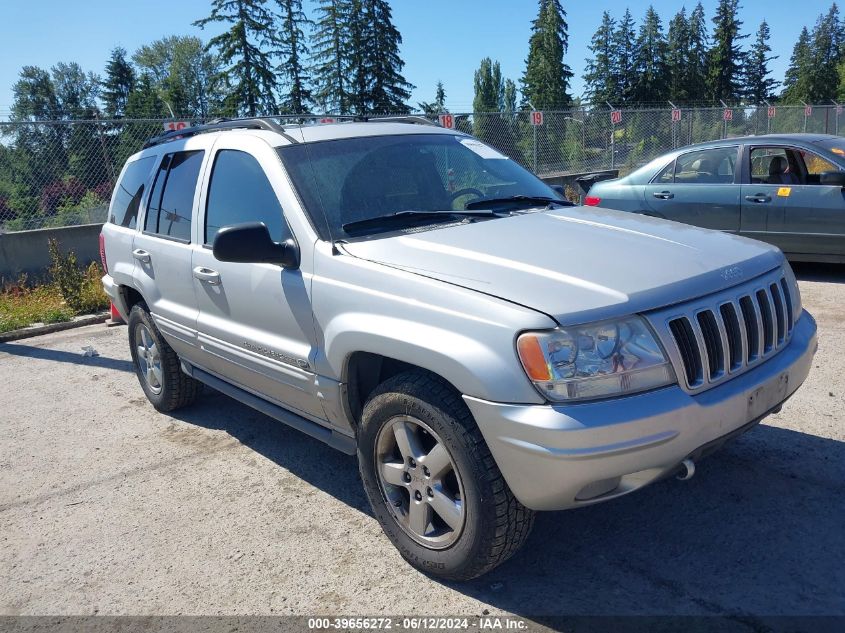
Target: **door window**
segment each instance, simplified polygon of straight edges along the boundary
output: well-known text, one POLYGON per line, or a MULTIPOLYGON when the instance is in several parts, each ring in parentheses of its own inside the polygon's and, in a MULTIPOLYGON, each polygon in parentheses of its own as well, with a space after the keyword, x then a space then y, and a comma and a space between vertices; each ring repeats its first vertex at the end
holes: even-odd
POLYGON ((816 154, 801 149, 800 153, 805 164, 808 176, 808 185, 812 182, 818 183, 820 174, 827 171, 839 171, 838 167, 827 160, 816 154))
POLYGON ((269 180, 257 160, 250 154, 235 150, 222 150, 217 153, 213 168, 209 187, 206 210, 205 244, 211 245, 219 229, 225 226, 248 222, 263 222, 267 227, 272 238, 276 241, 282 242, 292 236, 285 222, 282 208, 269 180))
MULTIPOLYGON (((753 148, 750 153, 751 179, 751 183, 764 184, 770 183, 770 170, 774 170, 777 165, 773 165, 773 161, 783 165, 785 173, 791 170, 794 164, 790 159, 786 149, 775 147, 761 147, 759 148, 753 148)), ((780 184, 779 181, 772 184, 780 184)))
POLYGON ((152 155, 130 162, 116 187, 113 202, 111 209, 110 222, 133 229, 136 227, 137 217, 141 201, 156 157, 152 155))
POLYGON ((684 184, 728 184, 734 182, 734 172, 737 154, 737 147, 727 147, 694 151, 678 157, 674 177, 674 182, 684 184))
POLYGON ((160 166, 153 189, 145 222, 145 230, 148 232, 190 242, 193 202, 200 168, 203 158, 204 151, 191 151, 166 154, 160 166))

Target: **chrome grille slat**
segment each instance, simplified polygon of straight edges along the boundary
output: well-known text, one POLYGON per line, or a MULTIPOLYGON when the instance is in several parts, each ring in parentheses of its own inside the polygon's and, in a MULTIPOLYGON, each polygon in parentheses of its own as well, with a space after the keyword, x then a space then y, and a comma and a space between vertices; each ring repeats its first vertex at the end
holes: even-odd
POLYGON ((777 271, 737 287, 686 304, 678 308, 668 308, 648 317, 658 330, 685 388, 691 392, 701 391, 763 362, 787 344, 793 331, 793 299, 783 271, 777 271))

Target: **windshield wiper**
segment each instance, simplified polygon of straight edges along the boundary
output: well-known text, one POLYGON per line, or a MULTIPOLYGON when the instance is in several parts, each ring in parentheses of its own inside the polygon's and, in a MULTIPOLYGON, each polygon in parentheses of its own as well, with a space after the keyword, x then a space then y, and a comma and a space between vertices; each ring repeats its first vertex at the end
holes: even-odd
POLYGON ((466 217, 495 217, 500 215, 494 211, 489 210, 469 211, 431 211, 405 210, 390 214, 368 218, 343 224, 342 227, 344 231, 355 230, 381 226, 387 224, 400 223, 409 221, 432 219, 436 220, 441 218, 452 219, 466 217))
POLYGON ((516 204, 520 206, 545 206, 549 208, 554 204, 564 206, 573 206, 571 202, 550 197, 540 196, 514 195, 513 196, 485 198, 473 200, 465 204, 465 209, 469 210, 482 208, 486 205, 493 205, 516 204))

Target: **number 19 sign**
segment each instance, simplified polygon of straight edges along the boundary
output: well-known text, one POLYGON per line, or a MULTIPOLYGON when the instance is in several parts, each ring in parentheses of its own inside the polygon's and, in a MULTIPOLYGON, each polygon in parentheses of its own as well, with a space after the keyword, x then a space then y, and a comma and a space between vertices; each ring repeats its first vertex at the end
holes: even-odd
POLYGON ((543 126, 543 111, 531 111, 531 124, 534 126, 543 126))

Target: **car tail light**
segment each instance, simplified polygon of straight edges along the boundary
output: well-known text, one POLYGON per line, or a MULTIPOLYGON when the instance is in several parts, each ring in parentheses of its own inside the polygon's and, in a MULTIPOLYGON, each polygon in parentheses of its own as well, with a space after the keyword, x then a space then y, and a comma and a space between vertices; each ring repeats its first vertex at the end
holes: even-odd
POLYGON ((586 196, 584 199, 584 204, 587 206, 597 206, 601 203, 601 198, 596 196, 586 196))
POLYGON ((99 233, 99 251, 102 265, 104 273, 108 274, 108 269, 105 251, 105 242, 103 233, 99 233))

